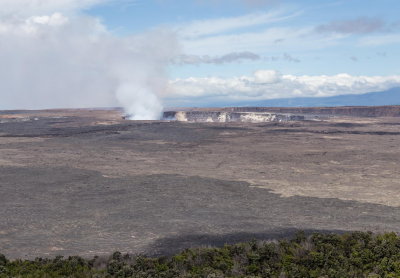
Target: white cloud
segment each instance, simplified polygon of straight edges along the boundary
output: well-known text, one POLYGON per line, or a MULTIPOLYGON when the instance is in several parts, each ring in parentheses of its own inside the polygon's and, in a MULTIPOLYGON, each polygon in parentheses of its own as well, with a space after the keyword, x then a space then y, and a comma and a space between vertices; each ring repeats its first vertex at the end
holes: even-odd
MULTIPOLYGON (((239 17, 214 19, 210 20, 198 21, 186 24, 182 24, 182 27, 176 29, 186 53, 194 55, 223 55, 230 52, 244 52, 246 51, 261 54, 267 56, 290 52, 297 52, 322 49, 336 45, 349 36, 348 34, 332 33, 321 35, 315 32, 315 26, 288 26, 285 24, 269 24, 275 21, 283 21, 287 20, 298 15, 301 11, 290 13, 282 9, 272 12, 261 14, 249 14, 239 17), (258 28, 242 28, 248 26, 254 26, 258 24, 258 28)), ((294 62, 299 62, 299 59, 294 58, 290 55, 286 55, 283 60, 294 62)))
POLYGON ((257 53, 273 53, 285 51, 291 52, 306 48, 311 49, 322 48, 335 42, 327 37, 322 38, 308 37, 313 28, 272 27, 260 31, 246 32, 238 34, 223 34, 216 36, 207 37, 182 41, 186 52, 199 55, 221 55, 228 52, 238 52, 249 51, 257 53), (276 41, 283 38, 286 39, 277 47, 276 41))
POLYGON ((271 84, 280 82, 281 78, 281 74, 278 72, 274 70, 259 70, 254 73, 254 82, 260 84, 271 84))
POLYGON ((188 24, 177 27, 176 28, 177 33, 184 39, 192 39, 211 35, 220 34, 228 31, 235 30, 248 27, 260 25, 264 25, 270 23, 282 21, 293 17, 298 15, 300 13, 288 14, 282 10, 276 10, 271 12, 255 13, 247 14, 242 16, 211 19, 194 21, 188 24))
MULTIPOLYGON (((69 23, 69 18, 59 13, 54 13, 54 14, 42 16, 32 16, 27 18, 23 20, 14 18, 11 20, 0 20, 0 35, 6 37, 10 35, 19 36, 30 36, 33 38, 41 33, 43 34, 52 30, 57 30, 56 26, 57 27, 61 27, 69 23)), ((91 23, 96 25, 96 33, 100 30, 102 26, 97 22, 94 19, 91 23)))
POLYGON ((224 98, 224 100, 259 100, 296 97, 325 97, 346 94, 360 94, 375 91, 381 91, 400 86, 400 76, 396 75, 392 76, 352 76, 348 74, 340 74, 329 76, 324 75, 316 76, 308 76, 282 75, 278 72, 273 70, 261 70, 255 72, 253 76, 246 76, 230 78, 196 78, 178 79, 170 81, 168 98, 175 99, 206 98, 210 100, 224 98))
POLYGON ((293 62, 300 62, 300 60, 287 54, 281 58, 273 59, 282 53, 296 53, 313 50, 318 50, 337 45, 345 41, 345 39, 352 35, 348 33, 330 32, 322 35, 315 31, 316 27, 312 25, 295 25, 291 24, 291 20, 303 14, 303 10, 290 8, 287 6, 277 9, 273 9, 266 12, 249 13, 241 16, 217 18, 187 22, 175 27, 178 36, 181 40, 185 53, 200 56, 220 56, 226 53, 251 52, 271 58, 273 60, 279 60, 293 62))
POLYGON ((26 23, 29 25, 30 24, 39 24, 53 26, 58 26, 63 25, 68 23, 68 18, 59 13, 55 13, 49 16, 36 16, 29 18, 28 19, 26 23))
POLYGON ((56 12, 68 12, 81 10, 96 5, 112 1, 114 0, 1 0, 0 5, 0 16, 28 16, 35 15, 50 14, 56 12))

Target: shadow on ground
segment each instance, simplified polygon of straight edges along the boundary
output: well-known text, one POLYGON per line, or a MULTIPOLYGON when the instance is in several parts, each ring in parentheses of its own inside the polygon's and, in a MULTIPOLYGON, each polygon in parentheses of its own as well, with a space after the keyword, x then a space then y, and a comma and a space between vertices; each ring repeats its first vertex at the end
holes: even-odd
POLYGON ((215 235, 209 234, 203 234, 179 235, 171 237, 167 237, 159 239, 145 248, 144 254, 152 256, 167 256, 176 254, 188 248, 207 247, 221 247, 227 244, 235 244, 243 242, 248 242, 253 240, 262 241, 273 241, 293 238, 297 233, 302 232, 307 236, 316 233, 330 234, 329 233, 342 234, 349 231, 337 230, 320 230, 308 229, 302 230, 295 228, 283 228, 281 229, 273 229, 265 232, 257 233, 248 233, 244 232, 215 235))

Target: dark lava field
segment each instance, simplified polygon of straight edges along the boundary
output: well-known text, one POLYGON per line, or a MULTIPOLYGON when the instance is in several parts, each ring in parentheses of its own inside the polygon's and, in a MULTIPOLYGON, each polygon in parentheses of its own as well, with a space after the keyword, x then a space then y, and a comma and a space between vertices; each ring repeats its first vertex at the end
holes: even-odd
POLYGON ((297 230, 329 232, 342 232, 355 230, 381 232, 388 231, 400 232, 400 117, 360 117, 338 116, 322 121, 306 121, 259 123, 192 123, 169 121, 125 121, 117 110, 48 110, 44 111, 2 111, 0 117, 0 252, 11 258, 33 258, 37 256, 80 255, 89 257, 108 254, 116 251, 154 255, 173 253, 186 247, 218 245, 253 239, 277 239, 291 235, 297 230))

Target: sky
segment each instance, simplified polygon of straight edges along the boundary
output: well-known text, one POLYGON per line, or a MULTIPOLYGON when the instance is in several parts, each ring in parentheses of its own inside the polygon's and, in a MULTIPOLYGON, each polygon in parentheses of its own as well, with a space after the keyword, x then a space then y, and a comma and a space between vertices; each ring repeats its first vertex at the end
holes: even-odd
POLYGON ((0 109, 56 107, 107 106, 122 105, 130 114, 138 114, 137 118, 154 118, 166 106, 196 106, 196 102, 211 103, 223 100, 242 101, 297 97, 320 97, 381 91, 400 86, 400 0, 303 0, 299 1, 281 0, 0 0, 0 57, 5 61, 0 68, 0 92, 5 100, 0 109))
POLYGON ((400 2, 395 0, 364 0, 322 1, 304 0, 300 1, 270 0, 249 1, 221 0, 217 1, 207 0, 190 1, 166 0, 136 0, 100 6, 91 9, 89 13, 102 19, 104 23, 117 33, 127 35, 149 29, 163 27, 176 31, 186 55, 208 55, 212 57, 219 57, 233 53, 250 52, 259 56, 258 59, 239 59, 229 62, 202 62, 199 58, 196 63, 173 67, 172 76, 178 78, 195 76, 199 77, 214 76, 228 77, 246 74, 265 68, 278 70, 286 74, 329 75, 344 73, 355 75, 384 75, 399 74, 400 36, 400 17, 398 13, 400 2))

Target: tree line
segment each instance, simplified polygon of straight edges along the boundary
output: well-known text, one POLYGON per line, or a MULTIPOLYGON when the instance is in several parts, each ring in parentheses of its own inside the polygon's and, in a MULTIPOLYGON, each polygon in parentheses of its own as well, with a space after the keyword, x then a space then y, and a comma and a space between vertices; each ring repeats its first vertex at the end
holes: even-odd
POLYGON ((220 247, 195 248, 187 249, 173 256, 164 257, 148 257, 141 255, 133 255, 116 252, 108 257, 95 257, 91 259, 85 259, 77 256, 48 258, 37 258, 33 260, 8 260, 4 255, 0 255, 0 278, 19 277, 23 278, 90 277, 94 278, 131 277, 143 278, 158 277, 162 278, 185 277, 190 278, 245 277, 252 278, 263 277, 292 278, 290 277, 341 278, 349 277, 376 278, 380 277, 395 278, 400 277, 400 238, 396 233, 375 234, 368 232, 355 232, 343 234, 325 234, 317 233, 306 236, 302 231, 290 239, 275 241, 253 241, 220 247))

